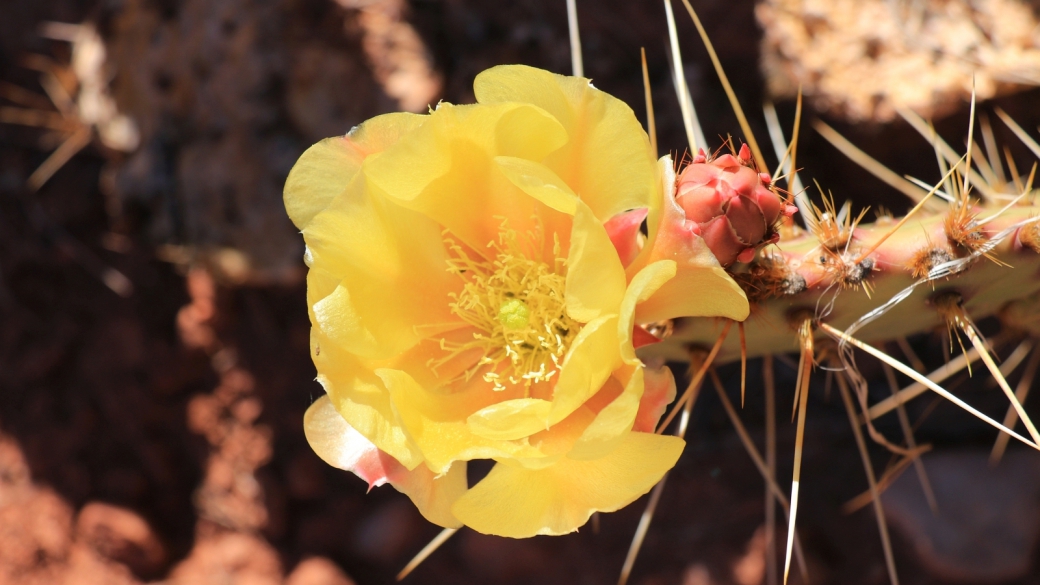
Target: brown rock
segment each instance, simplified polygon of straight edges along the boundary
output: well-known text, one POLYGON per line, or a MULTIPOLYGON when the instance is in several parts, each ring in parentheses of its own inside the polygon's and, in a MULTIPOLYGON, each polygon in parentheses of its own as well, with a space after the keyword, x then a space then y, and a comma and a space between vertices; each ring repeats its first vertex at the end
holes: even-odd
POLYGON ((67 563, 63 568, 63 579, 56 578, 52 581, 41 580, 40 583, 61 583, 65 585, 138 585, 142 583, 132 575, 130 569, 125 565, 102 557, 91 546, 77 542, 71 549, 67 563))
POLYGON ((767 0, 758 4, 755 13, 763 30, 762 64, 770 93, 776 96, 793 97, 800 85, 816 107, 851 120, 889 121, 896 117, 898 108, 910 108, 925 117, 938 117, 961 107, 970 97, 974 86, 979 101, 1040 83, 1040 41, 1037 36, 1038 14, 1026 0, 975 0, 967 3, 933 0, 905 3, 882 0, 767 0))
POLYGON ((125 565, 134 573, 141 576, 153 576, 161 569, 167 558, 166 552, 161 542, 147 522, 137 514, 129 510, 100 502, 94 502, 86 505, 80 512, 76 522, 76 537, 78 541, 88 545, 102 557, 116 561, 125 565))
POLYGON ((323 557, 311 557, 300 562, 287 578, 286 585, 354 585, 354 581, 349 577, 333 562, 323 557))
POLYGON ((933 515, 925 500, 916 476, 909 473, 903 475, 884 493, 883 500, 886 515, 890 521, 914 546, 920 560, 934 575, 947 582, 990 583, 1022 578, 1029 573, 1032 554, 1040 536, 1040 461, 1033 452, 1010 451, 996 469, 988 465, 988 453, 980 451, 930 453, 924 460, 938 502, 939 514, 933 515))
POLYGON ((282 585, 282 569, 277 553, 267 542, 255 536, 241 533, 230 533, 224 532, 198 541, 187 559, 175 567, 166 581, 167 585, 282 585))
POLYGON ((72 510, 69 505, 51 490, 26 486, 22 490, 12 491, 4 490, 5 499, 0 509, 0 566, 25 570, 37 565, 63 560, 67 556, 71 541, 72 510))

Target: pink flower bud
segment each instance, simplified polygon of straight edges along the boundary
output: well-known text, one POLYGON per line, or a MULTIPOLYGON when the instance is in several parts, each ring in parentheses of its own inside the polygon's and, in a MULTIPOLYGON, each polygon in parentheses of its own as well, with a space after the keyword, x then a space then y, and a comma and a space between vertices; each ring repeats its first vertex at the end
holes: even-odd
POLYGON ((725 267, 736 261, 747 262, 753 259, 755 251, 760 247, 778 240, 775 225, 781 215, 790 216, 797 210, 792 206, 788 206, 768 187, 771 177, 766 173, 759 173, 753 166, 747 145, 743 145, 737 155, 726 154, 709 159, 701 150, 678 176, 676 194, 677 201, 718 260, 725 267))

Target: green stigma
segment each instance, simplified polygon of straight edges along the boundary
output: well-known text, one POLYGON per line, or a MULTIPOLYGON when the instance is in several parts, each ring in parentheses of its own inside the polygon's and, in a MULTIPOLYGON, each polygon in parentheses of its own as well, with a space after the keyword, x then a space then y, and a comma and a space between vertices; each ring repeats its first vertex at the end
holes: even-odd
POLYGON ((510 298, 501 304, 498 314, 498 321, 508 330, 519 330, 527 327, 529 323, 530 313, 529 307, 522 300, 515 298, 510 298))

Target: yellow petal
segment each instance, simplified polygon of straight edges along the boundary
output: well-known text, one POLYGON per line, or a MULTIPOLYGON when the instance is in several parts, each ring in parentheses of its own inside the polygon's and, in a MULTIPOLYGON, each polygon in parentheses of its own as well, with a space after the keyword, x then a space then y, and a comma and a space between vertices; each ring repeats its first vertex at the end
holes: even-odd
POLYGON ((320 301, 334 292, 341 282, 341 278, 334 275, 325 270, 320 266, 315 267, 313 266, 308 270, 307 277, 307 303, 312 323, 314 322, 313 307, 316 303, 320 301))
POLYGON ((625 296, 622 302, 618 328, 618 334, 620 339, 622 356, 626 364, 639 365, 640 361, 637 357, 632 343, 633 329, 635 325, 635 312, 636 306, 649 298, 676 275, 677 265, 674 260, 660 260, 647 266, 635 274, 625 292, 625 296))
POLYGON ((644 391, 640 400, 639 409, 632 429, 638 432, 654 432, 668 404, 675 400, 676 394, 676 386, 673 374, 668 366, 662 366, 658 368, 644 368, 644 391))
POLYGON ((554 391, 550 422, 554 424, 564 419, 599 391, 615 369, 621 362, 621 358, 617 332, 617 315, 605 315, 586 324, 575 338, 567 355, 564 360, 554 391))
POLYGON ((632 429, 644 390, 644 369, 640 367, 632 367, 627 384, 621 394, 599 412, 583 433, 567 456, 577 460, 587 460, 600 458, 613 451, 632 429))
POLYGON ((540 109, 527 104, 503 104, 492 106, 456 106, 442 104, 422 126, 385 151, 366 160, 362 172, 372 186, 385 196, 434 220, 475 251, 483 253, 488 242, 497 240, 503 217, 511 228, 521 232, 533 230, 532 217, 540 217, 547 223, 548 208, 513 185, 499 169, 493 159, 498 156, 539 160, 565 142, 567 137, 557 121, 540 109))
POLYGON ((564 458, 552 466, 537 471, 501 462, 482 480, 457 500, 452 509, 455 517, 464 524, 482 533, 517 538, 524 538, 540 534, 557 535, 572 532, 584 524, 593 513, 614 511, 630 503, 648 491, 675 464, 684 446, 683 440, 676 437, 630 432, 616 449, 602 458, 586 461, 564 458))
POLYGON ((566 311, 571 318, 586 323, 604 314, 617 314, 625 291, 625 272, 617 253, 602 224, 582 201, 576 207, 570 241, 565 288, 566 311))
POLYGON ((573 215, 578 201, 577 197, 570 188, 552 171, 540 163, 515 157, 498 156, 493 159, 495 163, 506 178, 517 187, 529 195, 553 209, 569 215, 573 215))
POLYGON ((523 438, 548 428, 548 416, 551 405, 549 401, 533 398, 522 398, 520 399, 506 400, 481 409, 467 418, 467 424, 472 431, 481 437, 498 440, 514 440, 523 438))
POLYGON ((392 357, 417 343, 423 336, 424 326, 458 321, 449 309, 450 295, 462 284, 459 278, 447 272, 447 259, 440 225, 420 215, 366 192, 364 177, 360 175, 306 226, 303 232, 307 243, 312 268, 319 268, 329 276, 338 278, 340 290, 326 300, 310 299, 318 312, 329 316, 315 324, 330 328, 328 334, 355 352, 373 359, 392 357), (336 333, 336 319, 346 318, 336 333))
POLYGON ((543 162, 565 181, 580 198, 587 203, 602 223, 620 212, 655 204, 656 168, 648 137, 632 110, 624 102, 592 87, 587 79, 561 76, 542 70, 520 65, 507 65, 491 68, 479 74, 474 83, 475 96, 481 104, 524 102, 540 107, 558 120, 570 138, 567 143, 547 156, 543 162))
POLYGON ((634 274, 650 263, 662 260, 676 261, 676 276, 665 283, 651 296, 636 307, 636 322, 645 323, 678 317, 718 316, 741 321, 747 318, 750 309, 746 296, 740 287, 722 268, 701 237, 692 233, 686 223, 685 213, 674 201, 674 189, 675 175, 668 156, 661 158, 663 206, 652 210, 650 220, 658 223, 651 227, 651 238, 641 254, 627 269, 629 274, 634 274))
POLYGON ((370 487, 382 485, 386 482, 392 464, 401 465, 394 460, 390 464, 380 458, 378 448, 351 426, 345 420, 335 409, 327 395, 323 395, 308 408, 304 417, 304 426, 305 436, 310 446, 321 459, 333 467, 353 472, 368 483, 370 487))
MULTIPOLYGON (((538 448, 541 453, 548 457, 562 456, 572 449, 574 444, 581 435, 584 429, 594 420, 596 413, 584 405, 577 409, 567 417, 547 430, 541 431, 530 436, 530 444, 538 448)), ((521 461, 521 464, 535 468, 541 468, 545 465, 531 465, 526 461, 521 461)))
POLYGON ((393 113, 373 118, 352 130, 344 137, 335 137, 322 140, 305 151, 289 173, 284 190, 284 201, 289 217, 298 228, 302 229, 339 194, 343 191, 361 167, 362 162, 367 155, 380 151, 420 125, 426 117, 405 113, 393 113))
POLYGON ((536 449, 520 442, 506 441, 486 438, 474 433, 467 423, 467 419, 471 414, 500 400, 502 396, 487 391, 486 384, 475 391, 456 391, 451 394, 426 390, 419 386, 411 376, 401 370, 381 369, 375 372, 385 384, 399 419, 413 442, 417 445, 431 470, 436 473, 443 473, 456 461, 478 459, 491 459, 507 457, 538 457, 542 454, 536 449))
POLYGON ((341 283, 329 295, 312 305, 314 323, 330 340, 349 352, 359 355, 378 356, 380 352, 378 342, 372 332, 365 327, 361 317, 351 302, 350 295, 345 283, 341 283))
POLYGON ((458 527, 462 524, 451 514, 451 506, 467 490, 466 466, 464 462, 456 464, 444 475, 436 476, 424 465, 420 464, 414 470, 409 470, 387 454, 382 452, 372 443, 350 426, 336 410, 327 395, 321 397, 308 408, 304 418, 305 435, 312 449, 328 464, 354 473, 369 483, 370 488, 388 482, 411 499, 421 513, 427 520, 445 527, 458 527))
POLYGON ((347 423, 383 451, 389 454, 409 469, 413 469, 422 462, 422 456, 417 446, 409 439, 394 412, 388 392, 381 380, 356 357, 336 347, 316 329, 312 329, 311 338, 312 358, 318 371, 317 378, 328 394, 332 404, 347 423))
POLYGON ((421 465, 410 471, 405 470, 391 475, 389 481, 394 488, 408 496, 420 512, 428 521, 446 528, 459 528, 462 524, 454 515, 452 511, 454 504, 468 490, 466 461, 456 462, 445 474, 435 474, 425 465, 421 465))

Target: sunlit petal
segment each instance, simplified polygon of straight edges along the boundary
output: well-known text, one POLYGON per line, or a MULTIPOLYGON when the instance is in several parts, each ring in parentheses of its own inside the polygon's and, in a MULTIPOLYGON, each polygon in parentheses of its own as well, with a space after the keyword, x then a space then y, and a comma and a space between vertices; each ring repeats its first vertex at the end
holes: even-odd
POLYGON ((501 462, 482 480, 457 500, 452 509, 455 517, 478 532, 517 538, 524 538, 540 534, 555 535, 572 532, 584 524, 593 513, 614 511, 630 503, 648 491, 675 463, 684 448, 684 441, 676 437, 639 433, 628 433, 620 444, 606 456, 588 461, 578 461, 565 457, 550 467, 534 470, 501 462))

